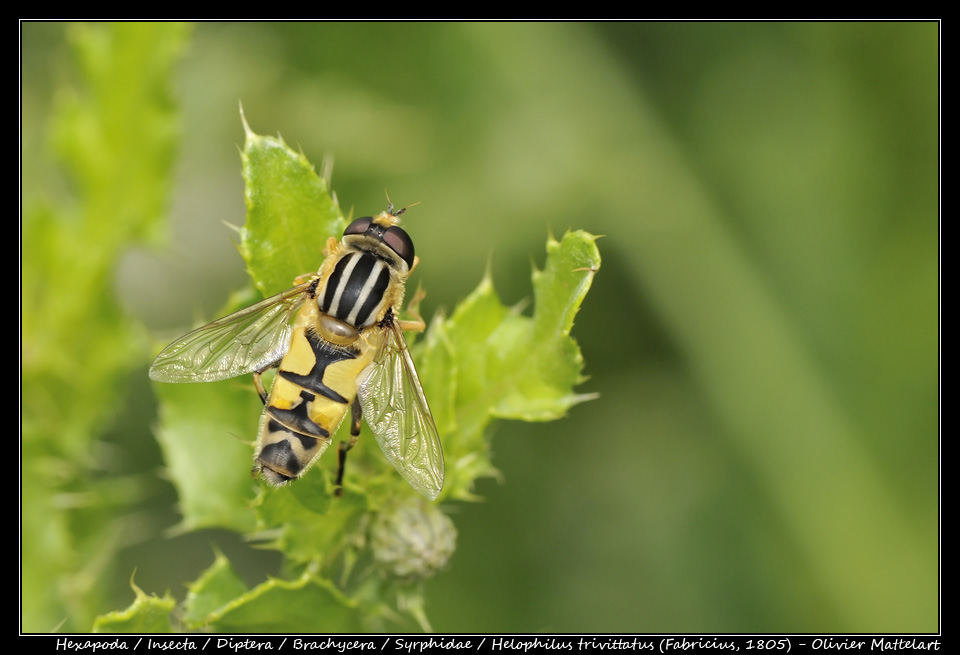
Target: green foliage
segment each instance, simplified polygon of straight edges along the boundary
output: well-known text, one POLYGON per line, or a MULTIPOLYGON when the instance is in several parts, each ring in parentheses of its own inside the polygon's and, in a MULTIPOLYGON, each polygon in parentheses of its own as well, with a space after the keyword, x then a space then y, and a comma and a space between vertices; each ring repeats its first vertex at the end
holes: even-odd
POLYGON ((24 211, 22 265, 22 345, 23 543, 23 628, 28 631, 49 631, 69 617, 64 629, 88 628, 103 573, 126 526, 112 519, 118 508, 140 496, 138 483, 131 481, 123 487, 97 479, 110 464, 94 454, 123 403, 126 381, 133 368, 141 366, 147 350, 140 327, 119 307, 112 287, 119 255, 133 242, 153 241, 162 227, 177 139, 177 114, 170 90, 171 70, 183 45, 188 30, 180 23, 72 25, 69 34, 81 70, 79 87, 63 91, 50 127, 55 148, 75 189, 71 200, 31 205, 24 211))
POLYGON ((254 134, 244 120, 246 142, 242 154, 243 169, 246 186, 247 221, 242 233, 240 249, 254 284, 265 297, 287 289, 296 276, 315 271, 322 260, 326 236, 339 236, 347 225, 335 198, 329 194, 327 181, 316 175, 312 166, 301 153, 293 153, 280 138, 266 138, 254 134))
POLYGON ((232 380, 202 385, 155 385, 160 405, 160 419, 157 438, 162 447, 170 478, 177 490, 181 519, 178 531, 187 531, 207 527, 222 527, 243 531, 252 529, 256 523, 250 504, 253 496, 249 473, 251 464, 250 443, 262 406, 255 393, 251 394, 250 385, 232 380))
MULTIPOLYGON (((416 584, 441 568, 453 553, 455 530, 450 520, 415 494, 373 446, 375 440, 364 430, 360 448, 352 450, 343 495, 334 499, 331 478, 337 460, 329 455, 294 484, 278 490, 250 479, 251 446, 229 435, 254 435, 260 403, 247 379, 202 385, 157 385, 161 403, 159 435, 171 479, 181 496, 182 528, 219 527, 254 532, 259 539, 282 552, 292 580, 270 580, 249 591, 235 576, 223 554, 190 590, 185 628, 224 631, 347 631, 373 627, 389 606, 403 605, 422 626, 427 626, 416 584)), ((580 351, 568 332, 600 262, 593 236, 574 231, 548 243, 545 270, 534 272, 534 311, 531 317, 502 305, 488 276, 449 319, 438 317, 414 352, 442 435, 448 472, 443 497, 469 499, 476 477, 495 474, 484 435, 493 417, 543 421, 561 417, 570 406, 591 397, 574 394, 571 387, 582 381, 580 351)), ((342 232, 346 220, 307 160, 276 138, 258 136, 247 127, 243 158, 248 215, 239 246, 255 286, 266 296, 288 287, 296 276, 318 268, 327 238, 342 232)))
POLYGON ((213 564, 195 583, 191 584, 185 604, 186 611, 184 621, 186 628, 196 630, 204 629, 225 632, 289 632, 307 629, 299 626, 315 625, 319 616, 328 625, 334 625, 343 630, 359 630, 361 626, 356 604, 348 599, 329 582, 306 571, 296 580, 286 581, 271 578, 250 591, 233 571, 228 561, 222 554, 218 554, 213 564))
POLYGON ((135 594, 135 600, 126 610, 113 612, 97 617, 93 622, 92 633, 169 633, 174 631, 172 627, 170 617, 176 605, 176 601, 167 593, 162 598, 154 595, 147 595, 137 586, 131 582, 131 586, 135 594))
POLYGON ((570 232, 559 242, 551 238, 547 244, 547 262, 543 271, 533 271, 535 312, 531 318, 504 306, 498 298, 488 273, 474 292, 457 307, 450 319, 433 321, 423 349, 425 389, 435 410, 439 429, 447 436, 444 445, 455 465, 448 468, 445 495, 469 500, 475 478, 495 473, 483 434, 493 417, 532 421, 546 421, 562 417, 571 406, 594 396, 573 394, 572 387, 581 382, 582 357, 575 341, 569 335, 575 315, 601 262, 593 236, 583 232, 570 232))

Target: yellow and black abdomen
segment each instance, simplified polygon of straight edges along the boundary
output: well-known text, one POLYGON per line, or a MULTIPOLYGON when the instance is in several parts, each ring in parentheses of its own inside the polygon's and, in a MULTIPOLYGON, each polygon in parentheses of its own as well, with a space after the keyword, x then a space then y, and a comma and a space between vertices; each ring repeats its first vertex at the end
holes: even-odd
POLYGON ((261 419, 255 467, 271 484, 283 484, 299 476, 324 452, 357 395, 357 377, 370 362, 376 350, 362 337, 352 344, 343 346, 332 344, 317 333, 319 314, 316 302, 310 298, 301 309, 294 324, 289 349, 280 364, 261 419))

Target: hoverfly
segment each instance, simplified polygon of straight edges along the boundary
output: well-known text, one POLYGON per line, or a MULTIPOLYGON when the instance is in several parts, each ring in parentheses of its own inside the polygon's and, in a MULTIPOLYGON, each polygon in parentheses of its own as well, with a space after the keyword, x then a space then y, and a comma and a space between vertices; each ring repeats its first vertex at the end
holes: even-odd
POLYGON ((357 441, 363 416, 387 459, 413 488, 430 499, 436 498, 443 486, 444 464, 439 436, 402 331, 425 329, 424 320, 402 321, 398 318, 408 275, 418 263, 412 240, 400 225, 392 203, 385 212, 353 221, 343 233, 342 242, 330 236, 324 250, 325 258, 318 272, 296 279, 294 287, 199 328, 174 341, 158 355, 149 372, 152 380, 171 383, 211 382, 251 373, 263 405, 252 473, 279 487, 302 475, 326 450, 349 408, 351 412, 351 441, 339 445, 338 493, 341 486, 346 453, 357 441), (260 375, 272 368, 278 369, 268 395, 260 375))

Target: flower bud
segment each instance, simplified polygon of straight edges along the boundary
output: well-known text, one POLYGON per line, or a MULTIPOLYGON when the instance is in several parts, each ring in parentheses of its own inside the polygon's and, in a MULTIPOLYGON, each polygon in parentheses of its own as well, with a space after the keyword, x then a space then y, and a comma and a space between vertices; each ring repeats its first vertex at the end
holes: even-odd
POLYGON ((374 520, 370 530, 370 543, 376 563, 387 575, 408 582, 413 582, 429 578, 445 566, 455 550, 456 530, 452 521, 434 505, 415 497, 384 509, 374 520))

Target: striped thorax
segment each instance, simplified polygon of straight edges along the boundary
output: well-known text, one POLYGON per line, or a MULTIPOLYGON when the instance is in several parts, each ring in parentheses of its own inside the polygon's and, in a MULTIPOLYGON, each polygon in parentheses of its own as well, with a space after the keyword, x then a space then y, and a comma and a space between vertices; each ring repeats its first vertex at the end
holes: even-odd
POLYGON ((399 309, 402 304, 406 279, 415 259, 413 242, 397 223, 396 217, 387 211, 374 218, 368 217, 355 220, 345 230, 342 243, 335 245, 329 254, 319 272, 321 282, 317 292, 317 301, 321 312, 360 331, 382 321, 389 308, 399 309))

